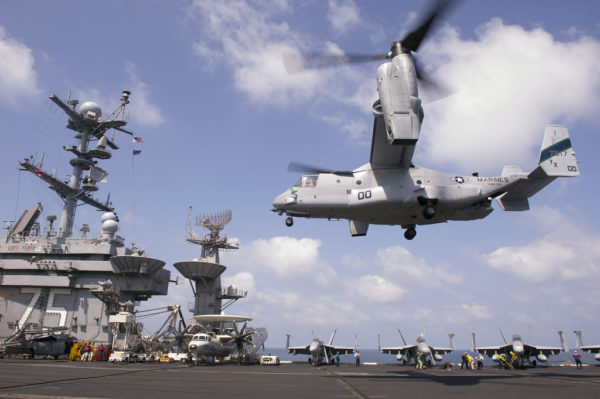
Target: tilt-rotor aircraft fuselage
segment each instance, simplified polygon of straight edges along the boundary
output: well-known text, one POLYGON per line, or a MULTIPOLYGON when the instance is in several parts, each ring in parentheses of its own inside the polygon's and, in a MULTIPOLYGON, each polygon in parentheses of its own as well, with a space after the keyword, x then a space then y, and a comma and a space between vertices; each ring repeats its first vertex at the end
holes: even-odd
MULTIPOLYGON (((377 86, 379 98, 373 105, 374 125, 372 135, 370 162, 351 171, 326 170, 290 163, 290 169, 313 172, 304 176, 293 186, 275 198, 273 204, 273 212, 287 215, 286 224, 291 227, 294 217, 337 219, 348 219, 352 236, 365 236, 370 224, 399 225, 406 229, 404 238, 413 239, 416 234, 415 226, 446 222, 450 220, 466 221, 484 218, 492 212, 491 200, 495 198, 504 211, 521 211, 530 209, 528 199, 557 177, 579 176, 579 169, 566 127, 552 124, 546 126, 537 168, 527 174, 515 166, 505 166, 501 176, 481 177, 476 174, 468 176, 446 173, 414 165, 412 159, 419 137, 424 114, 418 93, 417 80, 422 74, 415 65, 411 51, 416 51, 414 44, 409 48, 402 42, 394 42, 386 57, 391 60, 380 65, 377 72, 377 86)), ((403 39, 411 38, 418 29, 403 39)))

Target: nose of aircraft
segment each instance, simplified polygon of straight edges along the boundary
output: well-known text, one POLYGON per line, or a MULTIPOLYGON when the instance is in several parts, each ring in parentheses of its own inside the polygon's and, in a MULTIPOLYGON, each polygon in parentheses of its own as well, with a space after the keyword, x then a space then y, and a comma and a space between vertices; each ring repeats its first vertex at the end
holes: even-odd
POLYGON ((312 352, 317 352, 319 349, 320 345, 318 343, 314 342, 312 343, 311 344, 309 350, 312 354, 312 352))
POLYGON ((284 209, 284 203, 287 192, 284 192, 276 197, 273 201, 273 205, 274 209, 284 209))
POLYGON ((514 349, 513 347, 515 353, 519 354, 524 352, 524 347, 521 345, 514 345, 514 349))

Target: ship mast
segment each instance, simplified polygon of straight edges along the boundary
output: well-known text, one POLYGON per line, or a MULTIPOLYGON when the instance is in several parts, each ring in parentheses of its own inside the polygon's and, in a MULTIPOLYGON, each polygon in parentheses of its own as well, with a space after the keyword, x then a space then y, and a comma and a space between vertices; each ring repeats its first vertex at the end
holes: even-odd
POLYGON ((127 124, 123 119, 125 108, 129 101, 130 91, 123 90, 120 106, 101 122, 102 110, 96 103, 90 101, 82 104, 77 112, 76 107, 80 103, 76 100, 69 100, 65 103, 55 95, 48 97, 56 104, 70 117, 66 127, 78 133, 75 137, 78 141, 77 146, 64 146, 63 149, 77 155, 69 161, 72 168, 71 175, 66 183, 47 173, 41 169, 41 163, 35 166, 29 158, 19 163, 23 169, 29 171, 48 183, 53 190, 63 199, 64 203, 58 233, 59 237, 67 237, 71 235, 78 201, 82 201, 102 211, 109 212, 114 211, 108 199, 103 203, 93 198, 90 193, 98 190, 96 183, 106 181, 107 172, 96 166, 98 161, 93 159, 109 159, 113 155, 106 149, 106 145, 115 150, 119 148, 113 141, 104 135, 109 129, 115 129, 131 135, 134 133, 121 128, 127 124), (90 142, 98 140, 96 148, 88 149, 90 142), (87 175, 83 176, 86 171, 90 171, 87 175))

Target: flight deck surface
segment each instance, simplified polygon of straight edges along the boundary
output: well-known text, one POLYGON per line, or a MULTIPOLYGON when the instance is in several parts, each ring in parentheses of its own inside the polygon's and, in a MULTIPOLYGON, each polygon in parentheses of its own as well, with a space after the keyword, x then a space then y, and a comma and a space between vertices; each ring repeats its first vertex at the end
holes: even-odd
POLYGON ((251 366, 221 365, 192 367, 179 363, 162 363, 108 364, 104 362, 82 362, 42 360, 1 359, 0 364, 0 398, 32 399, 115 398, 141 399, 166 398, 173 399, 196 398, 360 398, 435 397, 452 398, 456 397, 507 398, 533 397, 556 398, 572 397, 589 398, 600 398, 600 367, 592 365, 580 371, 572 367, 540 367, 533 369, 508 371, 490 367, 479 370, 446 370, 435 368, 422 370, 394 365, 363 366, 358 368, 351 364, 315 368, 307 364, 294 363, 277 366, 251 366))

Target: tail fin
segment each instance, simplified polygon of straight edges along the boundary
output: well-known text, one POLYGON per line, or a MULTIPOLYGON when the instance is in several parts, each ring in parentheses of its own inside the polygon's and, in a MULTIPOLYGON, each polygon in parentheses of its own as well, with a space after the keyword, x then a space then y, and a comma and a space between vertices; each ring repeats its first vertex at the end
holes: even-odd
POLYGON ((566 126, 552 124, 546 126, 538 163, 548 177, 571 177, 580 175, 577 161, 575 157, 575 153, 572 147, 568 130, 566 126))
POLYGON ((564 352, 568 352, 569 350, 569 349, 564 336, 564 332, 563 330, 559 330, 558 332, 560 339, 561 345, 564 352))
POLYGON ((506 165, 501 176, 523 177, 496 199, 504 211, 522 211, 530 209, 528 199, 550 183, 557 177, 572 177, 580 175, 578 164, 572 147, 568 130, 566 126, 548 124, 545 130, 537 168, 526 175, 517 167, 506 165))
POLYGON ((574 332, 576 336, 576 348, 580 350, 583 345, 582 340, 582 332, 579 330, 574 330, 574 332))
POLYGON ((473 352, 477 351, 477 349, 475 341, 475 334, 476 333, 472 332, 471 345, 471 351, 473 352))
POLYGON ((450 333, 449 335, 450 345, 451 349, 454 350, 456 349, 455 346, 453 338, 455 334, 454 333, 450 333))
POLYGON ((286 334, 287 339, 286 340, 286 345, 285 349, 287 350, 289 348, 290 338, 290 334, 286 334))
POLYGON ((380 338, 380 334, 377 335, 378 341, 378 350, 381 351, 380 338))
POLYGON ((333 343, 334 338, 337 330, 335 329, 332 334, 329 341, 328 345, 332 345, 333 343))

